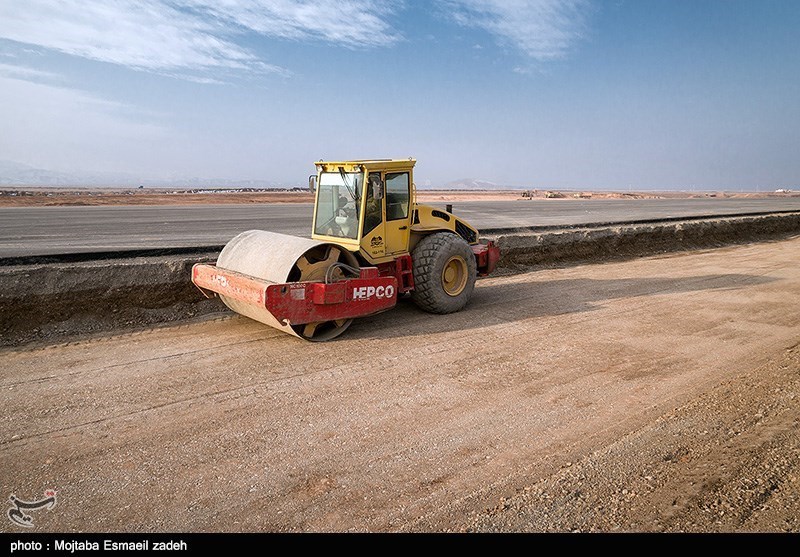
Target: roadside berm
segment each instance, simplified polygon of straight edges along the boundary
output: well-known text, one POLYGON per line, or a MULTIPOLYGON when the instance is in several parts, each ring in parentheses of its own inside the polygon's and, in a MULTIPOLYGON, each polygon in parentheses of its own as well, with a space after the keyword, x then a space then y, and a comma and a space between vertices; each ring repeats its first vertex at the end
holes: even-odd
MULTIPOLYGON (((220 246, 211 246, 190 254, 125 258, 123 254, 96 260, 54 262, 48 258, 0 262, 0 346, 12 346, 122 329, 138 328, 173 322, 215 312, 228 311, 216 300, 208 300, 190 282, 191 267, 196 262, 214 261, 220 246)), ((496 239, 501 251, 500 270, 505 274, 537 268, 636 257, 683 250, 713 248, 729 244, 780 239, 800 232, 800 211, 757 215, 616 224, 602 224, 560 229, 483 230, 483 235, 496 239)))

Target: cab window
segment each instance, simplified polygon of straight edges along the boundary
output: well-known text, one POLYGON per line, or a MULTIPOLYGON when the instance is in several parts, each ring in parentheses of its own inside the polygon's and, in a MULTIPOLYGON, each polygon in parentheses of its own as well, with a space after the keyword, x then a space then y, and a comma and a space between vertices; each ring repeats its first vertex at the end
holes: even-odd
POLYGON ((405 172, 401 173, 386 173, 386 220, 398 220, 407 218, 409 209, 409 173, 405 172))
POLYGON ((359 215, 360 196, 363 190, 361 173, 347 173, 343 171, 337 172, 322 172, 319 179, 314 234, 343 238, 357 239, 359 215))
POLYGON ((381 180, 381 176, 380 172, 369 173, 367 185, 365 189, 366 200, 365 219, 362 237, 370 233, 383 221, 382 214, 382 200, 374 197, 374 192, 376 188, 380 188, 381 180))

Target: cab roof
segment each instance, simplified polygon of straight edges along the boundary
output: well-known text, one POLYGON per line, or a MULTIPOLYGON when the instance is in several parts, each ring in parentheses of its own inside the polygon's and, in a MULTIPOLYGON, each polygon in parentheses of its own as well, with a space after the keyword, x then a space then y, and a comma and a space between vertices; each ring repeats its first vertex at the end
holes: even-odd
POLYGON ((390 170, 401 169, 410 169, 415 166, 416 160, 412 158, 406 159, 358 159, 346 161, 327 161, 321 160, 314 163, 317 167, 322 166, 325 170, 330 171, 343 167, 347 170, 351 170, 355 166, 362 166, 368 169, 386 169, 390 170))

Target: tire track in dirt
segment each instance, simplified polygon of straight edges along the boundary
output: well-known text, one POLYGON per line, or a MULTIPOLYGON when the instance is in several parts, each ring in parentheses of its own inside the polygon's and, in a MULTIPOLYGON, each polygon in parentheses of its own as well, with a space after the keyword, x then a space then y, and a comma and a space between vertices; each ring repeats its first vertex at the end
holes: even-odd
MULTIPOLYGON (((396 311, 357 321, 340 340, 311 345, 238 317, 39 349, 7 352, 0 380, 6 383, 53 374, 59 379, 0 388, 0 440, 18 438, 0 449, 5 468, 0 490, 37 492, 43 483, 59 486, 59 513, 49 513, 41 527, 54 530, 418 530, 526 528, 503 512, 484 516, 481 511, 524 494, 611 447, 609 465, 575 481, 584 483, 563 494, 554 487, 543 491, 551 511, 541 519, 545 529, 647 529, 646 508, 630 516, 628 494, 645 492, 624 464, 650 447, 665 470, 683 457, 707 458, 701 450, 718 430, 704 425, 697 444, 670 429, 671 445, 645 436, 634 452, 621 450, 638 432, 725 383, 764 366, 798 341, 800 285, 794 262, 800 239, 608 264, 542 270, 480 281, 472 304, 454 316, 429 316, 402 302, 396 311), (608 513, 588 514, 594 522, 573 522, 557 511, 593 497, 608 513), (614 477, 616 465, 626 493, 602 490, 602 476, 614 477), (40 432, 71 427, 67 432, 31 437, 40 432)), ((751 499, 759 502, 742 527, 772 520, 762 507, 791 494, 789 476, 777 483, 765 476, 751 499)), ((672 477, 642 470, 654 487, 672 477)), ((775 445, 792 447, 787 433, 776 430, 775 445)), ((679 512, 675 522, 661 525, 689 529, 679 512)), ((791 460, 778 473, 793 474, 791 460)), ((686 490, 689 508, 698 495, 686 490)), ((718 420, 737 426, 725 412, 718 420)))

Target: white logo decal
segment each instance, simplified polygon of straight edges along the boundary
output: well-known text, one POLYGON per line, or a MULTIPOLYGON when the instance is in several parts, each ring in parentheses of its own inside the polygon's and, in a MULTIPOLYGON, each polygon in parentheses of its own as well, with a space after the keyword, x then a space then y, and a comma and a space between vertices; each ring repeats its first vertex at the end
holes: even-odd
POLYGON ((366 286, 358 287, 353 289, 353 300, 366 300, 375 296, 378 298, 391 298, 394 294, 394 288, 391 284, 385 287, 381 286, 376 287, 372 286, 366 286))
POLYGON ((290 293, 292 300, 305 300, 305 287, 292 287, 290 293))

